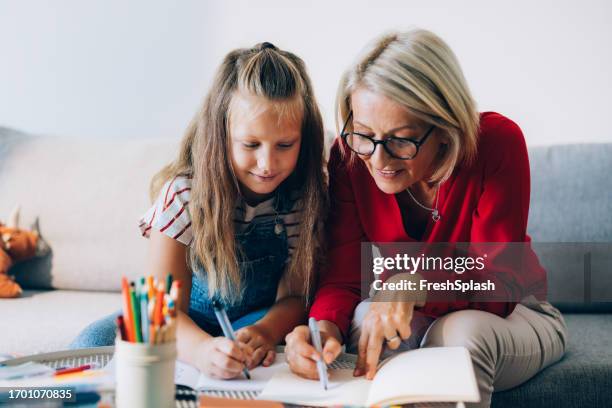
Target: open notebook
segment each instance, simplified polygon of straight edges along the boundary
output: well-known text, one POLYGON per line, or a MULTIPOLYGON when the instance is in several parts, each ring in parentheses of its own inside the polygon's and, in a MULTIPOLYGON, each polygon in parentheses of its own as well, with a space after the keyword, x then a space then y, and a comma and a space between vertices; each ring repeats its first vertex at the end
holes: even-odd
MULTIPOLYGON (((277 353, 275 361, 271 366, 267 367, 259 366, 254 369, 250 370, 251 380, 248 380, 241 376, 237 378, 229 380, 222 380, 211 378, 202 373, 196 368, 188 364, 177 360, 175 368, 175 383, 181 385, 187 386, 201 392, 210 391, 215 391, 214 395, 231 398, 252 399, 256 398, 275 374, 289 370, 285 357, 283 353, 277 353)), ((333 363, 332 368, 340 369, 354 366, 354 356, 350 355, 342 355, 337 361, 333 363)))
POLYGON ((274 400, 292 404, 318 406, 339 405, 357 405, 361 406, 402 404, 421 402, 479 402, 479 395, 471 361, 468 351, 461 347, 439 347, 412 350, 398 354, 383 362, 373 380, 369 381, 362 377, 353 377, 351 368, 329 369, 329 387, 327 391, 323 390, 319 382, 301 378, 290 372, 286 364, 276 370, 258 398, 268 400, 274 400))
POLYGON ((175 367, 175 384, 185 385, 199 391, 213 390, 220 391, 261 391, 276 372, 280 371, 286 363, 283 354, 278 354, 274 363, 268 367, 259 366, 249 371, 252 379, 248 380, 242 376, 233 379, 227 380, 214 379, 202 373, 195 367, 177 360, 175 367))

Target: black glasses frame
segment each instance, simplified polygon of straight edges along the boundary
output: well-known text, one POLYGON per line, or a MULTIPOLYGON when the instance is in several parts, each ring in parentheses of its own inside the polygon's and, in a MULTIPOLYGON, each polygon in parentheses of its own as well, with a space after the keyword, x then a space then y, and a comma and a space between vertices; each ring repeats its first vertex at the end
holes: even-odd
POLYGON ((347 125, 353 114, 352 109, 344 124, 340 135, 350 150, 361 156, 370 156, 374 154, 376 149, 380 143, 388 155, 396 159, 405 160, 413 160, 417 155, 421 146, 424 144, 436 126, 432 125, 420 140, 416 140, 404 138, 398 138, 394 136, 390 136, 382 140, 377 140, 367 135, 356 132, 345 132, 347 125), (387 143, 392 140, 400 140, 403 142, 409 142, 413 144, 416 150, 413 156, 406 157, 396 156, 388 147, 387 143), (369 140, 374 146, 371 153, 367 154, 361 153, 353 149, 347 141, 348 136, 353 134, 369 140))

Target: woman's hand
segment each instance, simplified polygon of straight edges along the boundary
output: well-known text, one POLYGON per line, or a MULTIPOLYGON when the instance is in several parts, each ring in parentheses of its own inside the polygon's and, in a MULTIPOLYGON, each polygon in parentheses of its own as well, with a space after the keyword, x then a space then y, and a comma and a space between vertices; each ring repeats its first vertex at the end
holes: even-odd
POLYGON ((274 362, 276 354, 275 349, 276 342, 275 342, 271 333, 262 326, 257 324, 256 324, 240 328, 236 333, 237 340, 249 346, 253 351, 253 355, 248 368, 251 369, 255 367, 261 363, 264 366, 269 366, 274 362))
POLYGON ((197 356, 197 368, 209 376, 214 378, 227 379, 235 378, 242 374, 243 369, 248 365, 252 358, 253 354, 252 348, 246 344, 238 341, 233 341, 225 337, 211 337, 199 343, 197 356))
POLYGON ((371 380, 375 375, 379 359, 384 343, 391 349, 397 349, 401 343, 401 341, 409 338, 411 334, 410 324, 415 303, 413 302, 390 302, 372 301, 370 308, 363 321, 358 346, 358 358, 354 372, 354 376, 360 376, 366 374, 366 378, 371 380))
MULTIPOLYGON (((363 321, 358 346, 358 358, 354 372, 355 376, 365 375, 370 381, 375 375, 379 359, 384 345, 395 351, 400 345, 402 340, 407 340, 411 334, 411 323, 414 307, 425 305, 426 292, 414 292, 407 294, 403 291, 387 290, 389 291, 380 291, 373 297, 370 307, 363 321)), ((402 280, 409 280, 417 282, 421 279, 420 274, 409 274, 401 273, 391 277, 385 282, 398 282, 402 280)))
POLYGON ((286 337, 285 356, 292 371, 297 374, 303 377, 315 380, 319 378, 317 369, 316 362, 322 358, 326 364, 331 364, 341 352, 341 337, 339 329, 332 323, 328 321, 319 321, 319 327, 322 339, 323 357, 319 354, 311 343, 309 327, 305 325, 296 326, 286 337))

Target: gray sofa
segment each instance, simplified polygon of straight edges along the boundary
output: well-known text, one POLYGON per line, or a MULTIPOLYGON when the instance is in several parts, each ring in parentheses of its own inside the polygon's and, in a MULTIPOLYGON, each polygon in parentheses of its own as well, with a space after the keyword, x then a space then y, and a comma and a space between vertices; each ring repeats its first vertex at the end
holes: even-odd
POLYGON ((612 250, 612 144, 577 145, 530 148, 529 152, 532 177, 529 231, 541 261, 548 271, 549 298, 563 313, 570 334, 565 357, 558 363, 546 369, 524 384, 509 391, 494 393, 492 407, 612 407, 612 250), (578 261, 587 252, 592 252, 591 268, 586 270, 578 261))
MULTIPOLYGON (((0 219, 5 218, 16 202, 22 205, 24 226, 40 215, 43 234, 53 248, 52 257, 23 263, 16 269, 17 277, 28 289, 20 299, 0 300, 0 355, 23 355, 66 348, 70 341, 88 323, 118 309, 121 303, 118 293, 120 276, 134 277, 145 273, 146 241, 139 236, 137 219, 148 207, 147 186, 152 173, 173 157, 178 147, 177 139, 155 140, 97 140, 36 137, 0 127, 0 219)), ((612 301, 611 268, 597 263, 600 256, 593 256, 592 289, 583 288, 583 265, 574 261, 584 253, 583 242, 612 243, 612 144, 531 147, 532 191, 529 230, 534 242, 568 242, 561 250, 544 246, 538 255, 548 271, 552 300, 563 310, 571 337, 565 358, 517 388, 494 394, 493 407, 612 406, 612 301)))

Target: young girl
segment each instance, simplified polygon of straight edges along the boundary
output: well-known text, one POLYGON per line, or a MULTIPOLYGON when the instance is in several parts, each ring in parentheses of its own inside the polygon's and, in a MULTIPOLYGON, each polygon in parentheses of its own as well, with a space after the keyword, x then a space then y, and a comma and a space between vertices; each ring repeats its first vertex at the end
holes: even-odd
MULTIPOLYGON (((239 376, 245 366, 268 365, 274 360, 274 348, 305 316, 305 304, 321 244, 320 219, 326 207, 326 189, 323 172, 323 124, 303 62, 294 54, 280 50, 270 43, 263 43, 251 48, 232 51, 224 59, 201 109, 194 118, 183 140, 178 158, 155 175, 151 184, 151 195, 157 201, 139 222, 142 234, 150 238, 150 272, 159 277, 169 272, 183 283, 180 296, 177 339, 178 357, 212 376, 225 379, 239 376), (213 299, 223 303, 237 335, 236 343, 223 337, 212 307, 213 299)), ((73 343, 72 347, 88 347, 112 344, 115 336, 114 315, 88 327, 73 343)))

